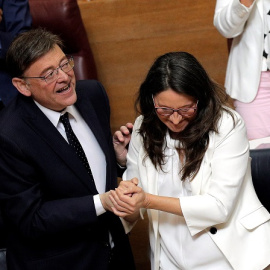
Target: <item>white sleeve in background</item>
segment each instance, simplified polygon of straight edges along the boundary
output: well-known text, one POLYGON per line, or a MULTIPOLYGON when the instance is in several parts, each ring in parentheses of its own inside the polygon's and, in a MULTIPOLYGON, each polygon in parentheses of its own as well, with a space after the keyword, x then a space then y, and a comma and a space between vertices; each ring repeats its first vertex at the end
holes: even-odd
POLYGON ((249 8, 241 4, 239 0, 217 0, 216 3, 214 18, 214 25, 220 33, 222 35, 226 38, 233 38, 239 35, 244 31, 246 22, 247 21, 256 1, 256 0, 253 3, 249 8))

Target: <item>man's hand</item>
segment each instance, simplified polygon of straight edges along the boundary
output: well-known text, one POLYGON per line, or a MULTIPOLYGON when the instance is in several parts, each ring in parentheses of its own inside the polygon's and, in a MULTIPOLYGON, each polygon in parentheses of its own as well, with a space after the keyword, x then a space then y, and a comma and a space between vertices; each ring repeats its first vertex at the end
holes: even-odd
POLYGON ((107 211, 111 211, 112 212, 113 203, 112 202, 109 196, 110 196, 110 191, 99 195, 100 197, 100 199, 104 209, 107 211))
POLYGON ((113 138, 113 143, 116 156, 118 164, 123 167, 126 166, 126 159, 128 147, 130 140, 133 127, 133 125, 132 123, 128 123, 124 126, 121 126, 119 130, 114 133, 113 138))

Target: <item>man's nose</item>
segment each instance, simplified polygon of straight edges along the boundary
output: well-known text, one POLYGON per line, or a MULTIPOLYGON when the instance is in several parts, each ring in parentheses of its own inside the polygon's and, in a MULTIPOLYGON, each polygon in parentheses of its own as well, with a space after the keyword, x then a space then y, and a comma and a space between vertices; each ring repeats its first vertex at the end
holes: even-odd
POLYGON ((61 80, 62 79, 66 80, 68 78, 68 74, 65 72, 60 68, 58 70, 58 75, 57 73, 58 77, 57 80, 61 80))

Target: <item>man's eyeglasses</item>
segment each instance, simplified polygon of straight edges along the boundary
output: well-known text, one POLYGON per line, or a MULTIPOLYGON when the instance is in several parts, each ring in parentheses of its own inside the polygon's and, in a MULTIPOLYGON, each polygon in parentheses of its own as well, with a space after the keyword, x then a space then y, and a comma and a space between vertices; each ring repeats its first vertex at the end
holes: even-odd
POLYGON ((19 78, 26 79, 40 79, 44 80, 47 84, 49 84, 57 80, 59 76, 59 70, 60 68, 63 72, 67 73, 73 69, 74 67, 74 60, 72 56, 70 56, 65 62, 55 69, 49 72, 44 76, 36 77, 25 77, 23 76, 19 78))
POLYGON ((195 113, 197 109, 197 106, 199 101, 197 99, 196 105, 192 107, 188 107, 176 109, 165 107, 159 107, 155 106, 155 102, 153 97, 153 100, 156 112, 160 115, 165 116, 169 116, 176 112, 183 117, 192 117, 195 113))

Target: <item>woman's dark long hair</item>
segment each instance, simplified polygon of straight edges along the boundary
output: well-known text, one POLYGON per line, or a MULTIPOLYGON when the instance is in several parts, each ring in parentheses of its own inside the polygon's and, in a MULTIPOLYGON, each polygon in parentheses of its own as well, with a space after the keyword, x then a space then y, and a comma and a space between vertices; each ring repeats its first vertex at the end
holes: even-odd
POLYGON ((171 52, 158 57, 150 69, 145 80, 141 85, 135 104, 136 111, 143 116, 143 121, 139 131, 143 139, 144 147, 147 154, 156 168, 161 168, 164 163, 164 148, 165 137, 168 130, 167 126, 158 118, 155 111, 152 97, 161 92, 170 89, 180 94, 185 94, 199 101, 196 116, 188 125, 184 130, 179 133, 177 138, 181 143, 181 149, 177 150, 183 150, 185 154, 185 163, 182 169, 182 180, 189 179, 193 179, 198 172, 203 158, 209 143, 209 132, 218 132, 218 121, 221 116, 222 110, 228 111, 233 117, 230 111, 222 106, 228 105, 228 97, 223 88, 211 80, 205 70, 195 57, 188 53, 184 52, 171 52))

